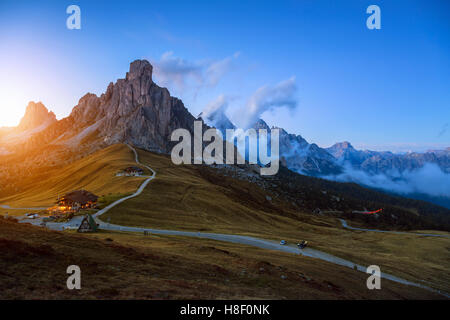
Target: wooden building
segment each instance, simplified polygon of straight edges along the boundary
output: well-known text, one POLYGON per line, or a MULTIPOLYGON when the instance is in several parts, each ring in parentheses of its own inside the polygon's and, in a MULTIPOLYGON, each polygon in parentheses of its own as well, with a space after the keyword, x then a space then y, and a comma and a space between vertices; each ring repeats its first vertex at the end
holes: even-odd
POLYGON ((78 190, 69 193, 58 199, 58 209, 61 211, 69 211, 76 212, 82 209, 86 209, 95 208, 99 197, 92 193, 85 190, 78 190))
POLYGON ((77 231, 81 233, 90 232, 95 232, 98 230, 98 226, 96 223, 94 219, 90 214, 86 214, 81 223, 77 231))
POLYGON ((116 176, 140 176, 144 174, 144 170, 142 168, 134 166, 133 166, 125 168, 122 172, 117 173, 116 176))

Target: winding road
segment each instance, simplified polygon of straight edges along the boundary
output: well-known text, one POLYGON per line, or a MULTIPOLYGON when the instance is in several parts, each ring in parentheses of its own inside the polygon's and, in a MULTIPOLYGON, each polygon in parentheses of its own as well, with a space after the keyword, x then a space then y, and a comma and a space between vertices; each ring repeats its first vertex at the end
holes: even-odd
MULTIPOLYGON (((143 233, 145 232, 153 234, 191 237, 215 240, 220 241, 247 245, 269 250, 273 250, 315 258, 335 264, 351 268, 362 272, 366 272, 367 268, 352 262, 312 248, 298 249, 298 248, 280 244, 274 241, 266 240, 248 236, 225 234, 195 232, 171 230, 164 230, 147 228, 123 226, 106 223, 100 220, 99 217, 117 205, 129 199, 139 196, 152 179, 156 178, 156 172, 148 166, 140 163, 137 151, 132 146, 127 145, 134 153, 136 163, 146 168, 153 173, 145 180, 134 194, 120 199, 112 203, 95 214, 93 216, 100 229, 115 231, 119 231, 143 233)), ((421 284, 412 282, 386 273, 381 273, 381 277, 402 284, 421 288, 444 296, 450 299, 450 294, 435 289, 421 284)), ((83 217, 78 216, 65 223, 47 223, 46 227, 56 230, 62 230, 66 228, 77 228, 80 224, 83 217)), ((345 220, 341 219, 341 223, 345 228, 362 231, 375 231, 384 232, 380 230, 375 230, 355 228, 348 226, 345 220)), ((39 225, 39 221, 20 221, 39 225)))
POLYGON ((348 225, 345 219, 339 219, 343 227, 350 230, 360 231, 371 232, 390 233, 391 234, 402 234, 413 235, 431 237, 443 237, 450 238, 450 236, 448 235, 435 234, 425 233, 402 232, 400 231, 389 231, 374 229, 369 229, 353 227, 348 225))

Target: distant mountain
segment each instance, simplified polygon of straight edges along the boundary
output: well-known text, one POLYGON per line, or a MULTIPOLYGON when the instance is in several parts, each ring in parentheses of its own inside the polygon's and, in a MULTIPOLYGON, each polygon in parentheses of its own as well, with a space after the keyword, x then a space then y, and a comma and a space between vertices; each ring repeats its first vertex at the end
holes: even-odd
POLYGON ((5 147, 0 145, 0 154, 9 154, 7 145, 12 146, 23 143, 33 135, 44 130, 57 121, 55 114, 51 112, 40 102, 37 103, 33 102, 29 102, 24 116, 17 127, 0 128, 0 144, 5 145, 5 147))
MULTIPOLYGON (((280 139, 279 150, 281 164, 296 172, 316 176, 322 175, 337 174, 341 172, 339 165, 337 165, 335 159, 326 150, 319 147, 315 144, 309 144, 301 135, 289 134, 283 128, 279 128, 280 139)), ((235 129, 236 127, 220 108, 219 110, 205 116, 203 112, 199 114, 199 118, 203 119, 207 124, 219 130, 225 138, 226 133, 226 129, 235 129)), ((272 130, 264 120, 260 119, 249 127, 256 130, 263 129, 267 130, 269 136, 272 130)))
POLYGON ((354 149, 352 145, 348 142, 341 142, 334 145, 326 150, 336 158, 341 163, 348 162, 356 169, 362 170, 369 174, 388 174, 395 171, 401 173, 407 171, 413 171, 423 167, 427 163, 433 163, 439 166, 443 172, 450 173, 450 148, 443 150, 435 150, 424 153, 419 153, 395 154, 391 152, 380 152, 365 150, 363 151, 354 149))
POLYGON ((233 129, 237 128, 235 126, 223 112, 222 110, 217 110, 207 115, 206 115, 202 112, 198 115, 198 119, 203 121, 210 126, 215 128, 218 129, 225 137, 226 131, 226 129, 233 129))
POLYGON ((40 102, 36 103, 34 102, 30 102, 27 107, 24 117, 21 119, 20 123, 16 129, 16 131, 21 132, 34 129, 43 125, 47 126, 55 122, 56 122, 56 117, 54 113, 50 111, 40 102))
MULTIPOLYGON (((450 148, 443 150, 431 150, 425 153, 418 153, 396 154, 388 151, 384 152, 365 150, 357 150, 347 141, 338 143, 328 148, 321 148, 313 143, 308 143, 302 136, 288 133, 283 128, 278 128, 280 133, 280 160, 282 165, 293 171, 306 175, 344 182, 353 182, 382 191, 392 192, 430 201, 448 207, 450 202, 450 191, 445 192, 445 188, 450 185, 450 148), (429 167, 434 164, 438 167, 429 167)), ((235 128, 234 124, 229 120, 221 108, 205 118, 208 123, 224 133, 226 129, 231 129, 235 128)), ((260 118, 251 128, 257 129, 265 129, 270 133, 272 129, 260 118)))
MULTIPOLYGON (((290 134, 281 128, 277 128, 280 134, 280 159, 282 164, 288 168, 299 173, 315 176, 337 174, 341 172, 341 168, 336 162, 333 156, 328 153, 325 149, 321 148, 314 143, 310 144, 301 135, 290 134)), ((261 118, 254 127, 256 129, 260 127, 266 128, 270 131, 271 130, 261 118)))

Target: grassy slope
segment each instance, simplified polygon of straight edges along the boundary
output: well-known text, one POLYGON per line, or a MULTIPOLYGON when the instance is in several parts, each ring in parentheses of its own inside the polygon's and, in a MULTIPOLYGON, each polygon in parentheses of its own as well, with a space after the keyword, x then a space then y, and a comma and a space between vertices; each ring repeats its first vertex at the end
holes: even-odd
MULTIPOLYGON (((24 181, 21 189, 19 193, 12 195, 0 195, 0 204, 6 204, 12 207, 43 207, 53 205, 58 196, 71 191, 83 188, 100 196, 110 193, 127 193, 135 190, 141 182, 143 178, 127 177, 116 177, 115 174, 122 169, 135 164, 133 152, 124 145, 114 145, 77 161, 63 168, 54 169, 50 171, 44 172, 37 176, 33 176, 29 181, 24 181)), ((16 213, 12 210, 1 210, 0 214, 8 211, 11 216, 16 213)))
POLYGON ((111 223, 135 226, 144 226, 156 228, 215 232, 252 235, 276 240, 285 239, 291 242, 296 242, 301 239, 307 239, 313 247, 365 265, 375 264, 380 266, 382 271, 391 273, 415 281, 419 279, 427 281, 429 285, 450 292, 450 239, 351 231, 342 228, 336 219, 328 217, 319 217, 294 211, 281 202, 266 200, 266 192, 249 183, 217 175, 216 180, 220 179, 220 185, 212 183, 213 179, 204 179, 211 172, 200 166, 176 166, 172 164, 169 157, 139 150, 141 162, 149 165, 157 171, 157 176, 144 191, 140 197, 132 199, 105 214, 102 219, 111 218, 111 223))
POLYGON ((11 222, 0 218, 0 294, 0 299, 248 299, 256 298, 271 299, 442 299, 442 297, 424 290, 405 286, 388 281, 382 281, 382 290, 368 290, 365 285, 366 275, 348 268, 333 265, 314 259, 220 242, 178 237, 146 236, 134 234, 105 232, 82 235, 70 232, 58 232, 11 222), (73 263, 81 268, 81 290, 70 291, 66 287, 66 268, 73 263), (280 279, 283 274, 287 279, 280 279))

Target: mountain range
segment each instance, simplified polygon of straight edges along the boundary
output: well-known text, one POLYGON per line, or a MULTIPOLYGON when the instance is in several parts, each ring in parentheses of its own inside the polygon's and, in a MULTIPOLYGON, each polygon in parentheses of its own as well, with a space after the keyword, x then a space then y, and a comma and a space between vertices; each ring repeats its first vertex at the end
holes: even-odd
MULTIPOLYGON (((82 145, 97 146, 105 146, 121 142, 129 143, 139 148, 161 153, 169 153, 174 144, 170 139, 172 131, 182 127, 193 133, 194 120, 201 119, 208 125, 222 131, 235 128, 234 124, 225 114, 223 110, 201 114, 196 118, 186 108, 181 100, 171 96, 167 88, 163 88, 154 83, 152 78, 153 68, 147 60, 136 60, 130 64, 130 68, 125 77, 109 84, 105 92, 99 96, 89 93, 81 98, 68 117, 60 120, 41 103, 30 102, 18 127, 14 128, 0 128, 0 156, 21 152, 45 145, 58 146, 78 151, 82 145)), ((340 142, 328 148, 321 148, 317 144, 306 141, 301 135, 291 134, 280 128, 280 163, 291 170, 302 174, 330 179, 343 180, 342 175, 348 174, 349 169, 361 172, 370 177, 383 175, 392 180, 402 180, 405 173, 416 172, 428 164, 436 165, 443 173, 446 181, 450 181, 450 148, 443 150, 434 150, 424 153, 395 154, 391 152, 381 152, 365 150, 357 150, 348 142, 340 142)), ((272 130, 261 118, 260 118, 251 128, 272 130)), ((352 181, 378 188, 362 181, 352 181)))
MULTIPOLYGON (((444 150, 431 150, 424 153, 417 153, 413 152, 404 154, 395 154, 389 151, 382 152, 366 150, 357 150, 352 146, 350 142, 339 142, 328 148, 322 148, 314 143, 309 143, 300 135, 290 134, 281 128, 273 127, 274 128, 280 129, 280 154, 281 160, 285 166, 300 173, 304 173, 309 175, 322 176, 341 173, 344 169, 342 164, 349 163, 356 169, 362 170, 370 174, 385 174, 394 170, 401 173, 405 171, 413 171, 423 167, 427 163, 437 164, 444 173, 450 173, 450 147, 444 150)), ((234 125, 222 110, 218 110, 222 112, 213 113, 208 117, 204 117, 207 124, 217 128, 223 132, 227 129, 234 129, 234 125)), ((266 129, 270 132, 271 128, 260 118, 251 128, 258 129, 266 129)))

